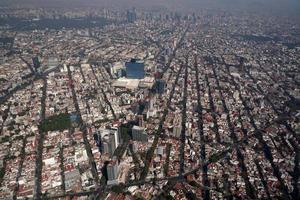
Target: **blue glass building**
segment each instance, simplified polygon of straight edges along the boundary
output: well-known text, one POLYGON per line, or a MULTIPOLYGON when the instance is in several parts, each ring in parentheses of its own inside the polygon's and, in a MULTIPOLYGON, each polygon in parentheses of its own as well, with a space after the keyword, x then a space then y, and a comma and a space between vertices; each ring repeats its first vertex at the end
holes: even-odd
POLYGON ((143 79, 145 75, 144 66, 144 62, 140 60, 132 59, 131 58, 130 62, 126 62, 125 64, 126 70, 126 74, 127 78, 136 79, 143 79))

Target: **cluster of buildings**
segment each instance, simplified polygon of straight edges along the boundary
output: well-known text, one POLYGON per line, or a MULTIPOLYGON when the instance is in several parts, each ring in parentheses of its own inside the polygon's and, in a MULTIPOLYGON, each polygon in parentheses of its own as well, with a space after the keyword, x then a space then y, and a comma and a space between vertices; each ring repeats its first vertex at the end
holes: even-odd
MULTIPOLYGON (((299 188, 298 156, 299 144, 299 103, 300 95, 298 71, 299 38, 296 34, 295 22, 247 15, 239 16, 215 13, 211 16, 205 11, 197 15, 181 16, 175 13, 142 13, 132 9, 124 13, 101 11, 89 14, 127 23, 112 23, 102 27, 14 31, 7 26, 0 27, 0 96, 0 199, 37 198, 43 195, 54 198, 60 194, 67 198, 69 193, 87 192, 89 196, 94 189, 103 188, 102 197, 109 199, 135 199, 139 197, 147 199, 171 198, 178 199, 221 199, 229 196, 244 199, 280 198, 294 198, 299 188), (2 42, 3 35, 13 35, 13 41, 2 42), (46 129, 40 126, 49 119, 46 129)), ((64 11, 65 18, 84 17, 88 13, 64 11)), ((52 18, 54 13, 42 9, 31 15, 52 18)), ((22 9, 11 13, 17 17, 30 18, 22 9)), ((3 13, 2 17, 10 17, 3 13)))

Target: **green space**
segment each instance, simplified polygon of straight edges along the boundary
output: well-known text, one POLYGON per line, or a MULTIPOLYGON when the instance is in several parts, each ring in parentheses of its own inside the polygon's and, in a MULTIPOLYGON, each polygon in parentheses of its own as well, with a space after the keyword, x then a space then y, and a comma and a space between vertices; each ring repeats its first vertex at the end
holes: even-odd
POLYGON ((0 187, 1 185, 1 184, 5 175, 5 167, 2 167, 0 170, 0 187))
POLYGON ((7 142, 9 142, 10 136, 5 135, 5 136, 0 137, 0 142, 1 144, 7 142))
POLYGON ((121 184, 117 185, 113 185, 111 189, 112 191, 113 192, 117 194, 119 194, 124 193, 124 189, 125 189, 123 185, 121 184))
POLYGON ((39 126, 39 130, 42 132, 53 131, 57 131, 57 130, 61 131, 67 129, 71 127, 71 121, 68 113, 62 113, 57 115, 51 116, 48 118, 42 121, 39 126))
POLYGON ((0 83, 8 81, 6 79, 2 78, 0 78, 0 83))

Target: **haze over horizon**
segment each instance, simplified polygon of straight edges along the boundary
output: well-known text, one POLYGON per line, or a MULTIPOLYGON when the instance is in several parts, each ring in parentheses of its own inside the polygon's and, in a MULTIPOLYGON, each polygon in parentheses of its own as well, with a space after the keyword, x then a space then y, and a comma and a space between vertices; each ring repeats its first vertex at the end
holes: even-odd
POLYGON ((0 6, 19 7, 67 7, 71 8, 78 7, 93 7, 123 9, 135 7, 144 9, 148 10, 159 9, 166 9, 185 12, 188 11, 196 12, 197 10, 204 9, 213 9, 229 11, 254 12, 260 13, 280 15, 300 15, 300 1, 296 0, 153 0, 149 1, 143 0, 21 0, 23 1, 16 0, 12 0, 8 1, 0 0, 0 6))

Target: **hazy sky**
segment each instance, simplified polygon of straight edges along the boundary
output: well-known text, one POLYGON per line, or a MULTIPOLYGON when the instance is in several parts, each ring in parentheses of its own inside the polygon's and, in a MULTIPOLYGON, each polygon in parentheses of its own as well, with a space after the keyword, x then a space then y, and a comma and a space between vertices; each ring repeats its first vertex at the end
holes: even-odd
POLYGON ((287 14, 300 15, 300 0, 0 0, 0 5, 5 5, 14 6, 18 5, 22 7, 24 6, 29 7, 70 6, 74 7, 87 6, 109 7, 120 8, 140 7, 147 8, 160 8, 158 7, 166 8, 174 10, 184 11, 191 10, 196 11, 202 8, 216 9, 233 10, 243 11, 262 12, 271 12, 284 15, 287 14))

